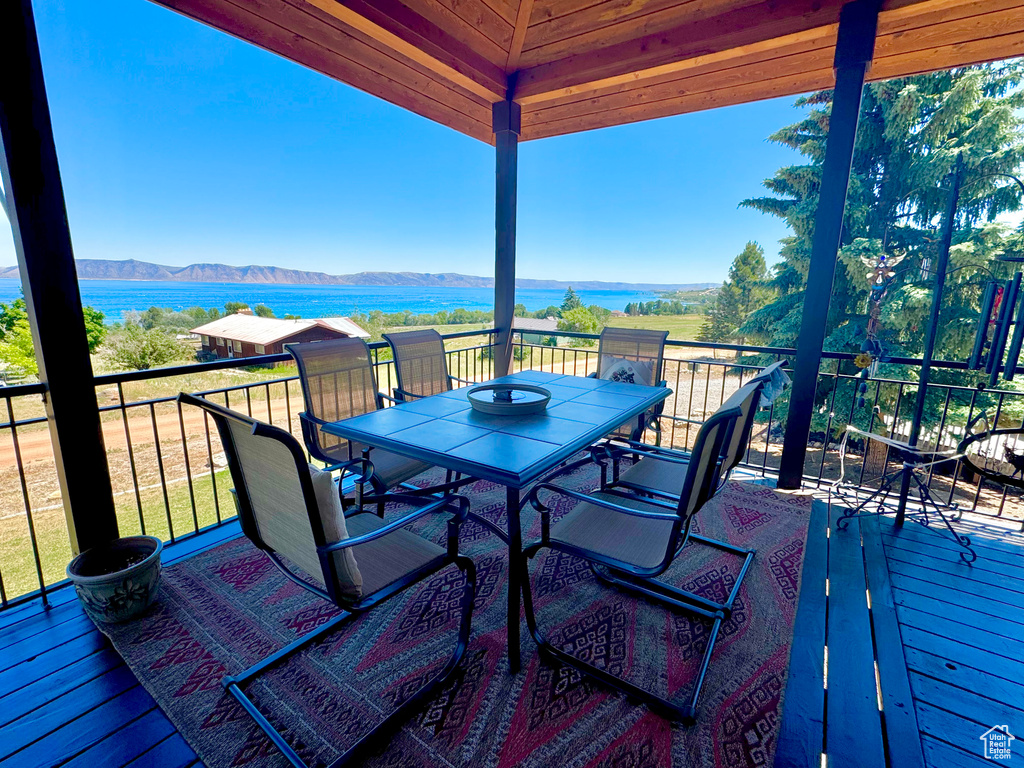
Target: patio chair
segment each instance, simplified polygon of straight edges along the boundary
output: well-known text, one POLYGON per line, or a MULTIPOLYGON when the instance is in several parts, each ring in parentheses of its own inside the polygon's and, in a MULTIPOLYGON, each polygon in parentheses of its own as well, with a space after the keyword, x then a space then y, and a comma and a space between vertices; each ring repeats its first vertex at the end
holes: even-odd
MULTIPOLYGON (((600 334, 598 357, 598 370, 588 377, 655 386, 667 386, 667 381, 663 380, 664 349, 668 331, 614 327, 606 326, 600 334)), ((648 426, 656 432, 656 444, 660 444, 661 429, 659 420, 664 408, 664 401, 638 417, 637 421, 624 424, 611 435, 612 439, 640 441, 648 426)))
MULTIPOLYGON (((602 490, 621 488, 673 501, 677 499, 682 491, 683 479, 674 462, 688 462, 690 457, 689 452, 632 442, 626 447, 607 444, 593 448, 592 456, 602 467, 602 490), (635 463, 620 475, 620 460, 627 455, 632 456, 635 463), (609 480, 608 463, 611 462, 611 477, 609 480)), ((740 420, 723 451, 723 484, 742 459, 752 433, 763 390, 784 362, 780 361, 762 370, 723 403, 722 408, 739 407, 741 411, 740 420)))
POLYGON ((712 625, 694 685, 685 703, 673 702, 622 679, 547 642, 537 626, 528 575, 524 580, 524 600, 528 626, 542 653, 641 701, 671 720, 693 723, 703 684, 721 624, 728 617, 755 552, 710 541, 689 532, 695 516, 719 486, 724 465, 718 460, 741 415, 739 407, 720 408, 702 427, 696 440, 692 457, 687 463, 674 462, 683 479, 683 490, 675 504, 622 492, 585 494, 545 481, 536 485, 527 498, 541 514, 542 539, 523 550, 527 561, 547 547, 586 560, 600 582, 641 594, 654 601, 708 620, 712 625), (705 544, 741 555, 745 559, 727 599, 721 604, 657 580, 687 544, 705 544), (543 499, 543 493, 572 497, 581 502, 552 526, 549 510, 543 499))
POLYGON ((305 763, 243 690, 245 685, 349 621, 451 564, 459 568, 466 577, 455 649, 442 668, 375 727, 348 748, 333 765, 344 764, 415 711, 435 689, 449 678, 467 649, 475 590, 475 569, 472 560, 458 553, 458 532, 468 513, 469 500, 462 496, 423 497, 392 493, 383 499, 413 506, 414 510, 388 523, 360 508, 345 516, 330 475, 307 464, 301 446, 289 432, 244 416, 196 396, 181 393, 178 402, 200 407, 214 418, 228 461, 243 533, 294 583, 342 609, 341 615, 283 647, 241 673, 225 677, 222 683, 293 766, 304 768, 305 763), (451 512, 446 549, 405 529, 409 524, 429 514, 451 512))
POLYGON ((451 375, 448 369, 443 337, 434 329, 424 329, 382 335, 392 349, 398 385, 394 389, 395 398, 400 401, 419 399, 451 390, 455 381, 466 385, 475 383, 451 375))
MULTIPOLYGON (((384 400, 397 401, 379 392, 368 346, 361 338, 351 338, 284 345, 296 361, 306 410, 299 414, 304 441, 311 457, 329 465, 346 465, 351 468, 343 472, 339 484, 342 496, 354 486, 358 496, 365 492, 365 482, 369 483, 375 493, 381 494, 430 469, 432 465, 377 448, 373 448, 328 434, 321 429, 326 424, 384 408, 384 400), (372 467, 369 477, 364 478, 356 471, 360 465, 349 463, 362 457, 367 451, 372 467)), ((421 489, 409 485, 406 490, 418 494, 445 492, 456 489, 449 472, 445 485, 421 489)))

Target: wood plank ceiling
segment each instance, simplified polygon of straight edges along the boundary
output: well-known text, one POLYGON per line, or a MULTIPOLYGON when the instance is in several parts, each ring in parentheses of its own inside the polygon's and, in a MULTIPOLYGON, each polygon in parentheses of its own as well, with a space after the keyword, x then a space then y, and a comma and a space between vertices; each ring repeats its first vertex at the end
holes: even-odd
MULTIPOLYGON (((832 64, 841 0, 303 0, 155 0, 161 4, 485 142, 493 142, 490 105, 505 98, 508 89, 522 107, 523 141, 827 88, 834 84, 832 64)), ((878 80, 1024 55, 1024 0, 887 0, 881 13, 874 61, 868 77, 878 80)))

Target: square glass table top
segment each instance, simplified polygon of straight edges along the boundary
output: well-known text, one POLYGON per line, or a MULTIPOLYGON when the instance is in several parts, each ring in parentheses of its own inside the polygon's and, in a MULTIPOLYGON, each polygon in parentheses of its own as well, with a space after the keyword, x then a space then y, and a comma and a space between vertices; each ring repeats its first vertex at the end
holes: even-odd
POLYGON ((544 413, 522 416, 495 416, 474 411, 467 398, 468 386, 322 426, 324 432, 476 477, 520 489, 579 451, 666 399, 672 391, 665 387, 650 387, 530 370, 491 380, 487 384, 529 384, 544 387, 553 395, 544 413))

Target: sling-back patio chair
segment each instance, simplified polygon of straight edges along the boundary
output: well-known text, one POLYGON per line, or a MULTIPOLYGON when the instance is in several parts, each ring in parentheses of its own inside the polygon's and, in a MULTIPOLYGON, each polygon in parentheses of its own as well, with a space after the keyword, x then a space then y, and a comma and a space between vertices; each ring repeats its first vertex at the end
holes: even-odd
POLYGON ((382 335, 392 349, 398 385, 394 389, 395 398, 400 401, 410 401, 449 391, 453 388, 453 381, 468 385, 472 382, 453 376, 449 373, 443 338, 435 329, 424 329, 382 335))
MULTIPOLYGON (((343 472, 339 482, 342 495, 355 488, 357 497, 365 491, 366 482, 377 495, 401 485, 406 491, 416 494, 430 494, 454 490, 463 483, 453 484, 451 472, 447 474, 445 484, 422 489, 403 485, 410 479, 430 469, 430 464, 334 436, 322 431, 325 424, 367 413, 384 407, 384 401, 398 402, 379 391, 368 346, 362 339, 353 337, 332 340, 284 345, 297 363, 306 410, 299 414, 305 444, 312 458, 330 465, 344 464, 362 458, 367 451, 372 470, 367 478, 359 474, 360 464, 351 464, 348 472, 343 472)), ((378 504, 378 511, 383 513, 383 507, 378 504)))
POLYGON ((304 768, 304 762, 243 689, 246 684, 349 621, 451 564, 461 570, 466 578, 455 648, 442 669, 352 746, 338 748, 343 754, 331 765, 338 766, 349 761, 378 738, 396 727, 422 704, 428 695, 449 678, 467 649, 475 590, 475 569, 472 561, 458 552, 458 532, 468 513, 469 501, 463 496, 422 497, 390 493, 382 499, 412 506, 413 510, 388 523, 360 508, 345 516, 330 473, 308 465, 300 444, 288 431, 244 416, 201 398, 181 393, 178 402, 203 408, 215 421, 229 465, 242 531, 292 582, 344 610, 341 615, 283 647, 241 673, 225 677, 222 683, 294 767, 304 768), (446 549, 405 529, 409 524, 429 514, 450 512, 446 549))
POLYGON ((741 415, 739 407, 720 408, 702 427, 696 439, 691 461, 675 464, 683 479, 683 490, 675 504, 621 492, 585 494, 547 481, 539 483, 526 498, 541 513, 542 539, 524 550, 525 559, 532 559, 541 549, 552 549, 586 560, 600 582, 632 591, 677 610, 689 612, 712 624, 694 684, 685 703, 673 702, 618 677, 548 642, 540 631, 533 605, 529 578, 524 579, 524 599, 528 626, 542 653, 643 702, 667 718, 692 724, 721 623, 729 616, 754 552, 723 545, 745 558, 726 602, 720 604, 658 580, 686 545, 705 541, 689 532, 693 519, 719 486, 723 465, 719 458, 741 415), (580 503, 552 525, 544 493, 574 498, 580 503))
MULTIPOLYGON (((643 444, 632 443, 625 447, 609 444, 593 449, 592 455, 602 468, 602 489, 623 488, 673 501, 679 498, 682 488, 683 479, 674 462, 689 460, 690 454, 684 451, 643 444), (628 454, 636 462, 620 475, 620 460, 628 454)), ((775 374, 785 363, 780 361, 763 369, 730 397, 721 407, 739 407, 741 411, 740 420, 723 451, 723 484, 743 458, 751 436, 764 389, 775 374)))
MULTIPOLYGON (((614 327, 606 326, 600 334, 598 357, 598 370, 589 377, 650 386, 668 386, 663 377, 664 349, 668 331, 614 327)), ((639 441, 648 427, 655 431, 656 443, 660 444, 661 429, 660 418, 664 408, 663 401, 633 421, 622 425, 609 437, 613 439, 639 441)))

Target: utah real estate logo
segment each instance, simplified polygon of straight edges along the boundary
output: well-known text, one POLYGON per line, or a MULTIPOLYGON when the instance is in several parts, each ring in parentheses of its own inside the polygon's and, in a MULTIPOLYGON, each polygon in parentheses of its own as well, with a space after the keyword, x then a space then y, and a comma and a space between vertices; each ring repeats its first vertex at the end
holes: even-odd
POLYGON ((1011 744, 1015 737, 1011 734, 1007 725, 995 725, 979 737, 984 743, 984 755, 987 760, 1008 760, 1012 757, 1011 744))

